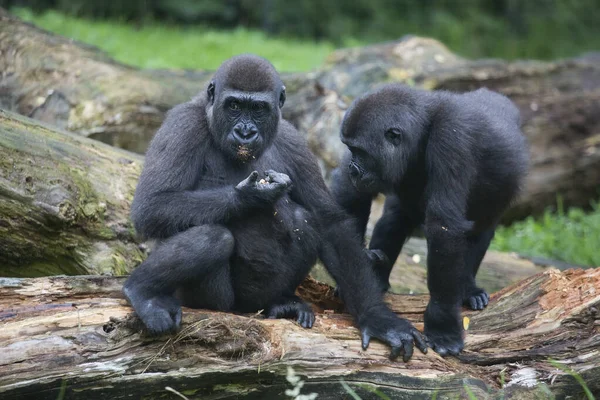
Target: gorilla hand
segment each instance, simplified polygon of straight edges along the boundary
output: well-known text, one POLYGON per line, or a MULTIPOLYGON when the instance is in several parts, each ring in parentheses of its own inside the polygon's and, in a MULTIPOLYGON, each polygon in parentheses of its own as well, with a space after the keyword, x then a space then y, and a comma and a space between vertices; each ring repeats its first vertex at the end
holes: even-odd
POLYGON ((236 186, 236 190, 243 195, 243 200, 253 206, 260 207, 268 206, 274 204, 291 186, 291 181, 288 175, 270 170, 266 172, 267 178, 258 182, 258 172, 254 171, 245 179, 236 186))
POLYGON ((414 344, 422 353, 427 354, 427 345, 425 340, 419 331, 408 321, 398 317, 390 310, 384 306, 369 310, 364 316, 359 319, 359 326, 361 333, 363 351, 367 349, 371 338, 375 338, 392 346, 390 357, 393 360, 402 354, 404 363, 409 361, 413 354, 413 350, 414 344))

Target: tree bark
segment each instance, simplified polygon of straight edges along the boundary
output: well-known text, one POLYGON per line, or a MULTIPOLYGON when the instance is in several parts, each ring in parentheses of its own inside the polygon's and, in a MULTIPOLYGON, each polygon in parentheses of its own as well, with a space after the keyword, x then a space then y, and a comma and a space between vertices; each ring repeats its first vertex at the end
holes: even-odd
POLYGON ((144 255, 135 240, 132 225, 128 218, 130 205, 143 161, 141 156, 66 132, 61 132, 28 118, 0 110, 0 276, 39 276, 59 274, 125 274, 141 261, 144 255))
MULTIPOLYGON (((388 347, 373 342, 367 351, 361 351, 359 336, 348 315, 340 313, 341 305, 333 296, 331 287, 308 280, 299 288, 299 295, 312 302, 318 314, 313 330, 304 330, 292 321, 263 319, 260 315, 238 315, 185 308, 182 330, 175 334, 156 338, 145 336, 139 322, 120 295, 122 278, 83 276, 0 280, 0 396, 4 399, 56 399, 62 389, 67 399, 178 398, 164 388, 170 387, 192 399, 258 399, 285 398, 284 391, 291 388, 285 379, 288 365, 305 381, 302 393, 318 393, 318 400, 351 398, 339 381, 344 381, 364 399, 379 399, 375 389, 391 398, 424 399, 466 397, 466 386, 478 399, 495 398, 518 399, 547 398, 548 391, 560 398, 579 398, 584 389, 568 374, 550 363, 549 357, 581 376, 593 393, 600 394, 600 269, 558 271, 553 269, 533 276, 494 294, 490 304, 484 311, 463 313, 471 319, 466 334, 466 350, 457 358, 442 358, 432 351, 425 355, 417 351, 408 364, 387 360, 388 347)), ((387 295, 391 308, 422 328, 422 316, 427 300, 426 296, 387 295)))

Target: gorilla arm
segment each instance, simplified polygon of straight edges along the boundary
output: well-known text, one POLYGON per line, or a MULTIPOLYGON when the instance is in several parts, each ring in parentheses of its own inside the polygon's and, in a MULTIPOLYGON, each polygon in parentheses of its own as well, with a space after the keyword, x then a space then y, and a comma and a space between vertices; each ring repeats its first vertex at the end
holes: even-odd
POLYGON ((356 229, 360 236, 360 240, 364 242, 366 228, 369 218, 374 195, 362 193, 355 189, 350 179, 347 166, 350 164, 352 154, 347 150, 338 167, 333 172, 331 191, 338 204, 355 219, 356 229))
POLYGON ((339 207, 330 194, 323 180, 316 161, 306 144, 295 132, 287 133, 285 142, 290 147, 286 154, 291 158, 289 174, 293 183, 291 194, 292 199, 311 211, 316 216, 322 241, 320 258, 341 289, 342 298, 348 310, 354 317, 361 332, 363 348, 367 348, 371 338, 376 338, 392 346, 391 356, 392 360, 402 354, 404 361, 408 361, 412 357, 414 342, 422 352, 426 352, 427 347, 420 333, 407 321, 396 316, 384 303, 379 285, 373 270, 369 266, 370 261, 353 226, 354 221, 339 207))
POLYGON ((205 224, 219 224, 243 215, 251 208, 270 204, 286 190, 287 184, 277 182, 269 185, 256 185, 258 174, 254 172, 246 179, 235 186, 226 182, 222 186, 209 189, 196 189, 206 157, 210 152, 215 153, 219 152, 210 139, 205 113, 203 100, 197 100, 176 106, 169 113, 155 136, 146 155, 145 166, 140 178, 132 206, 131 213, 136 230, 145 237, 156 238, 166 238, 191 226, 197 226, 205 224))

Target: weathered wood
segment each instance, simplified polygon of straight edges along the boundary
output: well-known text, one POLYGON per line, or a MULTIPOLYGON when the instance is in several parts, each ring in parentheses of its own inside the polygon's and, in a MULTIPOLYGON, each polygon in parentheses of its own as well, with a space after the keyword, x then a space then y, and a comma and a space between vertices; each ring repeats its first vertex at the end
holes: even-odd
MULTIPOLYGON (((515 399, 548 398, 545 394, 550 391, 559 398, 580 398, 583 389, 569 376, 549 363, 549 357, 580 374, 594 393, 600 394, 600 269, 546 271, 494 294, 488 308, 481 312, 466 312, 471 321, 466 334, 466 349, 460 357, 443 359, 431 351, 424 355, 417 352, 408 364, 387 360, 388 348, 374 342, 366 352, 361 350, 357 332, 348 315, 339 313, 340 305, 328 286, 307 280, 299 290, 302 297, 314 302, 318 315, 314 329, 306 331, 290 321, 185 309, 183 327, 179 333, 159 338, 145 337, 131 310, 120 296, 121 278, 97 277, 62 277, 0 280, 0 398, 5 399, 56 399, 63 383, 67 399, 178 398, 164 388, 169 386, 193 399, 260 399, 285 398, 287 366, 291 366, 305 381, 302 393, 318 393, 318 400, 350 398, 340 384, 342 378, 365 399, 381 398, 367 390, 376 389, 393 399, 429 399, 437 393, 437 399, 465 397, 465 385, 480 399, 505 397, 515 399)), ((387 299, 392 308, 422 329, 422 314, 427 301, 427 296, 388 295, 387 299)))
POLYGON ((144 255, 135 240, 132 225, 128 218, 130 205, 143 161, 143 157, 71 133, 61 132, 30 119, 0 110, 0 276, 40 276, 58 274, 124 274, 141 261, 144 255))
POLYGON ((143 71, 117 63, 98 49, 63 37, 50 34, 11 16, 0 8, 0 107, 28 116, 103 142, 137 152, 143 153, 154 133, 162 122, 165 112, 176 104, 187 101, 202 88, 210 73, 190 72, 143 71))

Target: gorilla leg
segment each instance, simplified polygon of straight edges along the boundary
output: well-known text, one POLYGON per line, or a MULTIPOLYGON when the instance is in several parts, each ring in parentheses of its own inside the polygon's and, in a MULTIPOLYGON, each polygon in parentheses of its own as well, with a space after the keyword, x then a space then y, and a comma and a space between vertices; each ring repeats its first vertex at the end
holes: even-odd
MULTIPOLYGON (((176 290, 191 280, 204 279, 208 274, 224 279, 223 273, 215 275, 216 270, 225 268, 233 250, 234 240, 230 232, 225 227, 214 225, 204 225, 191 228, 160 242, 147 259, 134 270, 124 286, 123 293, 151 333, 160 334, 177 328, 181 320, 181 308, 179 302, 174 295, 176 290)), ((221 297, 214 300, 219 304, 233 304, 233 291, 221 281, 218 286, 222 288, 219 293, 213 292, 213 295, 221 297)), ((194 290, 200 292, 212 286, 198 287, 194 290)))
POLYGON ((234 293, 231 276, 230 265, 226 260, 222 265, 207 273, 203 278, 191 280, 176 291, 176 297, 181 300, 182 305, 192 308, 201 308, 224 311, 229 311, 233 309, 234 297, 234 293))
POLYGON ((376 270, 377 275, 383 285, 384 291, 389 289, 389 278, 394 264, 404 244, 409 236, 418 224, 415 220, 410 218, 403 210, 399 198, 394 195, 389 195, 386 199, 383 214, 375 226, 372 238, 369 247, 372 250, 382 250, 388 258, 387 262, 375 262, 376 270))
POLYGON ((495 231, 493 227, 469 240, 469 246, 465 258, 465 282, 463 300, 463 304, 469 307, 473 310, 482 310, 488 305, 489 299, 489 295, 483 289, 476 287, 476 275, 483 258, 494 236, 495 231))

